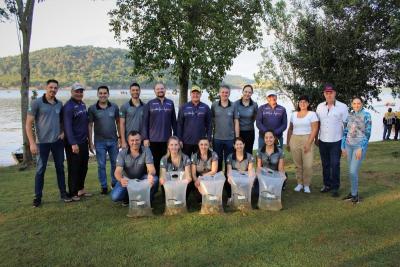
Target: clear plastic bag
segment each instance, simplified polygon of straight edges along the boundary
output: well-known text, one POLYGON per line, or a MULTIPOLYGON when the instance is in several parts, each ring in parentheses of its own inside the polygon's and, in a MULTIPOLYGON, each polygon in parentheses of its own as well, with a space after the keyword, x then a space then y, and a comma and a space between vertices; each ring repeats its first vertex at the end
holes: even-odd
POLYGON ((187 182, 184 176, 184 172, 167 172, 166 175, 164 186, 166 206, 165 210, 164 215, 175 215, 185 213, 187 212, 186 202, 186 198, 187 182))
POLYGON ((255 177, 249 177, 248 172, 241 172, 234 170, 231 172, 232 178, 231 184, 232 192, 232 207, 234 210, 238 210, 242 211, 251 210, 251 192, 255 177))
POLYGON ((259 185, 259 196, 258 205, 259 209, 277 211, 282 209, 282 204, 281 200, 282 188, 283 184, 286 179, 285 174, 280 172, 269 169, 263 169, 257 174, 259 185))
POLYGON ((200 179, 200 185, 202 196, 202 204, 200 214, 218 214, 223 213, 222 198, 222 193, 224 184, 226 179, 223 172, 219 172, 213 176, 202 176, 200 179))
POLYGON ((150 192, 151 186, 147 179, 142 180, 134 179, 130 179, 128 183, 128 187, 127 187, 129 198, 129 210, 127 216, 130 217, 138 217, 151 216, 153 215, 151 206, 150 197, 150 192))

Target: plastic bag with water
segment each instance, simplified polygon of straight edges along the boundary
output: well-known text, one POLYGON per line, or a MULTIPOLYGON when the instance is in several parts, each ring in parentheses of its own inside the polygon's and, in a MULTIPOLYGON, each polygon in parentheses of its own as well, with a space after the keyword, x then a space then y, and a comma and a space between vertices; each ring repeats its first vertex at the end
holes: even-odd
POLYGON ((251 210, 251 192, 255 177, 249 177, 248 172, 241 172, 234 170, 231 172, 232 178, 231 184, 232 192, 232 209, 243 211, 247 210, 251 210))
POLYGON ((167 172, 164 186, 166 206, 165 210, 164 215, 175 215, 185 213, 187 212, 186 199, 187 182, 184 176, 184 172, 167 172))
POLYGON ((128 187, 127 187, 129 198, 129 210, 127 216, 130 217, 138 217, 151 216, 153 215, 151 206, 150 197, 150 192, 151 186, 147 179, 142 180, 134 179, 130 179, 128 183, 128 187))
POLYGON ((277 211, 282 209, 282 204, 281 200, 282 188, 283 184, 286 179, 285 174, 280 172, 269 169, 263 169, 257 174, 259 185, 259 196, 258 205, 259 209, 277 211))
POLYGON ((200 214, 218 214, 223 213, 222 194, 224 184, 226 179, 223 172, 219 172, 212 176, 204 176, 200 178, 200 189, 202 196, 202 204, 200 214))

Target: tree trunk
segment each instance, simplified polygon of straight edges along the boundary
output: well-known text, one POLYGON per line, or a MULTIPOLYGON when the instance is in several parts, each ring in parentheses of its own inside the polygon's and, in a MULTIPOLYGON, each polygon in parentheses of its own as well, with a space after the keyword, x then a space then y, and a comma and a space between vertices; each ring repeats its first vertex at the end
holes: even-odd
POLYGON ((181 106, 187 102, 188 102, 188 97, 189 77, 189 72, 190 70, 189 63, 183 63, 180 69, 181 71, 179 77, 179 85, 180 93, 179 102, 179 106, 181 106))
POLYGON ((24 6, 22 1, 16 1, 17 3, 18 11, 17 15, 19 20, 19 27, 22 34, 22 43, 21 66, 21 87, 20 91, 21 97, 21 119, 23 138, 23 160, 22 167, 28 166, 32 164, 32 155, 30 151, 29 142, 25 128, 28 107, 29 105, 29 97, 30 75, 30 67, 29 56, 31 36, 33 13, 35 0, 28 0, 24 6))

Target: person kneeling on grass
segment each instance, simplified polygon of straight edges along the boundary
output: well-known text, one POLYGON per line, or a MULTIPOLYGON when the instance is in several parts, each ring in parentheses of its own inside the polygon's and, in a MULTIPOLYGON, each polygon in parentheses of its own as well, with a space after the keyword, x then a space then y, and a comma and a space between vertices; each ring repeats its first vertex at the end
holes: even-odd
MULTIPOLYGON (((253 156, 245 151, 245 145, 244 140, 240 137, 236 137, 234 143, 234 151, 232 154, 228 155, 226 163, 227 165, 227 169, 228 183, 232 185, 233 179, 232 175, 232 171, 235 170, 240 172, 244 172, 248 173, 248 178, 254 178, 255 176, 253 164, 254 160, 253 156)), ((228 203, 231 201, 228 199, 228 203)))
POLYGON ((114 202, 123 201, 124 206, 128 205, 129 201, 127 188, 129 179, 137 179, 142 180, 147 179, 152 186, 151 191, 151 200, 153 200, 154 195, 157 191, 158 187, 158 178, 155 174, 155 168, 153 162, 153 157, 149 147, 141 147, 141 136, 139 132, 135 131, 131 131, 128 135, 128 143, 129 147, 121 150, 118 155, 116 163, 115 177, 118 181, 111 193, 111 197, 114 202))
POLYGON ((352 110, 347 119, 345 126, 341 145, 342 151, 342 155, 348 158, 349 177, 351 185, 351 192, 343 200, 351 200, 355 204, 359 202, 358 189, 358 173, 362 161, 365 157, 371 132, 371 128, 372 122, 370 113, 366 112, 362 106, 363 104, 360 97, 354 97, 351 104, 352 110))
MULTIPOLYGON (((267 130, 264 134, 264 141, 265 145, 257 152, 257 174, 263 169, 270 169, 274 171, 278 171, 283 173, 287 176, 285 172, 284 165, 284 157, 283 150, 278 147, 278 138, 274 135, 273 130, 267 130)), ((258 193, 258 180, 256 179, 254 183, 254 189, 253 193, 258 193)), ((286 182, 286 179, 284 183, 282 189, 284 190, 286 182)))
POLYGON ((199 203, 201 200, 201 193, 200 180, 202 176, 211 176, 216 174, 218 170, 218 154, 210 149, 210 143, 208 138, 204 137, 199 140, 198 145, 198 151, 192 155, 191 160, 191 170, 193 181, 194 182, 189 184, 188 191, 190 190, 194 192, 199 203), (195 187, 198 190, 194 190, 195 187))
POLYGON ((171 172, 175 171, 180 172, 184 172, 184 178, 189 184, 191 181, 191 162, 188 156, 182 153, 181 148, 179 142, 179 138, 175 136, 171 136, 168 140, 167 145, 167 154, 162 157, 160 164, 160 183, 162 186, 165 182, 167 172, 171 172))

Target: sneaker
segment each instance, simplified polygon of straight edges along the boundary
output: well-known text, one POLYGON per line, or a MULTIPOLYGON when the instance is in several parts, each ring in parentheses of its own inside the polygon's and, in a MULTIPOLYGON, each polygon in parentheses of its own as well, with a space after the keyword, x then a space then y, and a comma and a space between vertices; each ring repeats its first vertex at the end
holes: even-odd
POLYGON ((341 199, 347 201, 352 199, 352 196, 350 192, 348 195, 347 195, 343 198, 341 199))
POLYGON ((354 196, 352 196, 351 200, 353 204, 357 204, 361 201, 360 200, 358 195, 354 196))
POLYGON ((101 188, 101 192, 99 192, 103 195, 107 195, 108 193, 108 188, 107 187, 105 188, 101 188))
POLYGON ((299 184, 294 188, 294 191, 299 192, 303 189, 303 185, 299 184))
POLYGON ((310 194, 311 193, 310 188, 309 186, 304 186, 304 193, 306 193, 310 194))
POLYGON ((323 193, 325 193, 331 191, 331 188, 329 186, 325 186, 325 185, 321 188, 320 192, 323 193))
POLYGON ((331 196, 337 198, 335 197, 339 197, 340 196, 338 190, 332 190, 331 196))
POLYGON ((129 201, 130 200, 126 199, 122 201, 122 206, 125 207, 129 206, 129 201))
POLYGON ((33 207, 39 207, 41 204, 41 198, 34 198, 33 203, 33 207))
POLYGON ((65 195, 66 196, 61 196, 61 200, 65 203, 68 203, 73 201, 72 198, 69 197, 65 195))
POLYGON ((82 199, 77 195, 72 197, 72 201, 79 201, 82 199))

